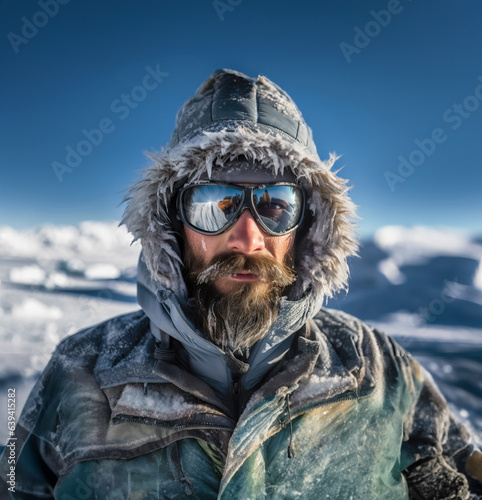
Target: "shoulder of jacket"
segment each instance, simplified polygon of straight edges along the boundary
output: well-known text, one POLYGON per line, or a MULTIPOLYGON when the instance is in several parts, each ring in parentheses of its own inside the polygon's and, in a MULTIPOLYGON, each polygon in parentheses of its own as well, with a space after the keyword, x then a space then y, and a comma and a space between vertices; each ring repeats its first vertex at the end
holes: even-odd
MULTIPOLYGON (((90 394, 95 394, 99 388, 91 381, 94 377, 94 369, 98 363, 99 357, 109 355, 115 358, 112 354, 114 350, 112 346, 117 343, 118 351, 124 351, 129 348, 128 343, 124 340, 130 336, 139 339, 142 333, 144 337, 149 324, 143 311, 135 312, 115 317, 67 337, 60 342, 48 363, 33 388, 25 404, 19 422, 26 429, 31 433, 37 425, 39 438, 49 441, 51 436, 55 435, 55 430, 51 428, 51 424, 55 426, 59 416, 55 416, 59 408, 77 408, 73 402, 77 398, 85 397, 87 387, 90 394), (38 427, 38 419, 42 420, 42 427, 38 427)), ((102 400, 97 397, 96 401, 102 400)))
POLYGON ((355 331, 357 330, 357 325, 361 324, 365 324, 364 322, 354 316, 351 315, 338 309, 335 309, 323 307, 317 314, 314 319, 318 324, 322 323, 323 325, 336 328, 337 327, 347 327, 355 331))
POLYGON ((126 347, 145 333, 149 323, 144 311, 140 310, 134 312, 121 315, 108 319, 96 325, 84 329, 63 339, 58 345, 53 355, 54 358, 60 356, 66 356, 72 358, 86 357, 98 354, 109 348, 109 346, 115 346, 119 350, 126 347))
MULTIPOLYGON (((326 308, 322 308, 314 318, 317 325, 331 341, 346 342, 349 338, 361 349, 365 351, 368 345, 375 343, 383 354, 389 354, 397 358, 402 357, 406 358, 410 356, 404 348, 395 340, 390 336, 375 327, 371 326, 358 318, 340 310, 326 308)), ((358 354, 366 354, 361 352, 358 354)))

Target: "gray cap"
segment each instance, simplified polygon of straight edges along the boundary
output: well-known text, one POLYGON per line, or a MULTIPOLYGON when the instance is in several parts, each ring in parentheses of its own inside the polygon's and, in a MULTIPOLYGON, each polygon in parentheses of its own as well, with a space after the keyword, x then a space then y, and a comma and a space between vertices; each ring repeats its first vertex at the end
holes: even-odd
MULTIPOLYGON (((266 183, 287 182, 294 183, 296 180, 294 174, 288 169, 284 169, 283 173, 279 173, 275 175, 270 167, 263 165, 258 161, 243 159, 236 159, 225 163, 222 167, 214 167, 211 176, 209 180, 217 182, 235 183, 266 183)), ((202 180, 208 180, 207 174, 202 176, 202 180)))
POLYGON ((241 126, 258 133, 277 135, 282 134, 286 140, 303 145, 312 153, 317 154, 311 131, 298 108, 290 96, 272 81, 263 76, 251 78, 239 72, 228 69, 221 69, 214 72, 202 85, 194 96, 186 101, 177 114, 176 124, 169 146, 174 147, 179 143, 186 142, 206 131, 214 132, 219 130, 234 131, 241 126))

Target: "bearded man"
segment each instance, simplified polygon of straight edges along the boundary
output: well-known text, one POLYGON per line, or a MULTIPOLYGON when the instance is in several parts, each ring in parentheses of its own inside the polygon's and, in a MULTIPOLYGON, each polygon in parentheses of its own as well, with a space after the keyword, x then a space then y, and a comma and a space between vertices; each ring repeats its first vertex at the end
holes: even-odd
MULTIPOLYGON (((28 399, 17 429, 16 493, 10 498, 199 499, 456 499, 476 498, 482 491, 482 454, 474 447, 466 430, 450 412, 445 401, 424 370, 392 339, 351 316, 321 307, 324 300, 347 285, 347 258, 357 252, 354 225, 355 208, 347 193, 346 182, 331 171, 334 158, 324 162, 318 158, 312 135, 296 105, 284 91, 265 77, 251 78, 232 70, 217 70, 180 109, 171 141, 163 153, 152 155, 153 164, 129 193, 123 222, 143 246, 138 271, 138 301, 143 310, 110 320, 63 340, 28 399)), ((8 496, 6 455, 2 464, 3 497, 8 496)))

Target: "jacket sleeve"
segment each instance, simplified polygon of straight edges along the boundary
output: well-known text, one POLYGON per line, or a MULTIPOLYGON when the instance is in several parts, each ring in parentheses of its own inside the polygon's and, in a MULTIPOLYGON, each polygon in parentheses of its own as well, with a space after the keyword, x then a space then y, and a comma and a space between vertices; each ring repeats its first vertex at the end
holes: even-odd
POLYGON ((54 470, 52 459, 56 453, 49 443, 48 436, 44 435, 42 423, 46 419, 51 420, 52 416, 45 413, 46 406, 45 402, 46 392, 55 362, 52 358, 32 390, 27 400, 15 430, 15 439, 9 442, 14 443, 13 452, 6 448, 0 460, 0 498, 5 499, 25 500, 42 499, 54 499, 53 491, 57 478, 54 470), (14 476, 7 474, 12 472, 13 467, 14 476))
POLYGON ((450 411, 446 402, 430 376, 415 360, 408 358, 412 380, 417 396, 405 419, 404 432, 404 441, 402 447, 402 466, 409 488, 410 498, 415 500, 470 499, 482 499, 482 454, 474 445, 467 430, 450 411))

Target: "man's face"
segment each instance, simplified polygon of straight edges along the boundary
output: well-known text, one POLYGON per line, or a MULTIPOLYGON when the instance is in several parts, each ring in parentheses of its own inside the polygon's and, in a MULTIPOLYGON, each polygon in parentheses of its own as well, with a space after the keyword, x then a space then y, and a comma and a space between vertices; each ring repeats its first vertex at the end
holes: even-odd
POLYGON ((203 235, 184 225, 185 245, 184 259, 186 267, 186 277, 193 297, 196 303, 196 309, 202 329, 214 343, 224 348, 229 347, 234 351, 244 352, 265 336, 278 314, 278 302, 287 287, 294 282, 295 276, 292 266, 292 256, 295 237, 295 232, 280 236, 269 235, 260 228, 248 209, 244 209, 235 224, 221 234, 208 236, 203 235))
MULTIPOLYGON (((259 227, 249 211, 245 209, 236 223, 225 232, 215 236, 206 236, 185 227, 185 239, 192 255, 198 263, 205 267, 216 257, 221 255, 240 254, 248 257, 267 256, 272 258, 279 264, 283 264, 286 260, 294 242, 295 232, 282 236, 273 236, 266 233, 259 227)), ((253 274, 246 270, 237 273, 217 278, 214 282, 214 286, 219 293, 224 295, 234 290, 241 284, 254 284, 258 289, 267 288, 270 283, 263 282, 261 277, 253 274)))

